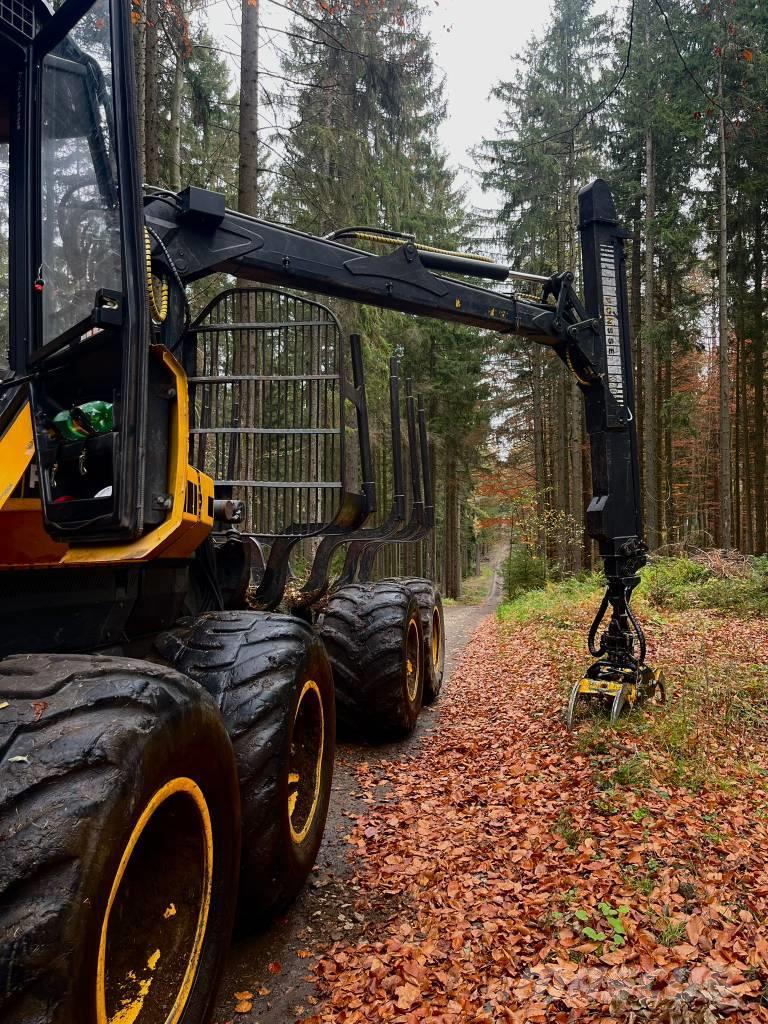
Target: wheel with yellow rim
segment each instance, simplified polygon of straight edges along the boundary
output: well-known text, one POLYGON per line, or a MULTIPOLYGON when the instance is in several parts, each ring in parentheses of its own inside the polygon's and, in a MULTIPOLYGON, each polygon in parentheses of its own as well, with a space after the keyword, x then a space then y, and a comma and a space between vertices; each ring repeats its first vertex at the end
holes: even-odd
POLYGON ((177 668, 204 686, 216 701, 234 746, 241 791, 243 831, 239 912, 244 926, 260 924, 284 910, 301 890, 313 866, 322 839, 330 796, 335 746, 335 712, 332 674, 323 645, 307 623, 288 615, 248 611, 215 612, 200 617, 189 629, 164 635, 158 639, 158 650, 177 668))
POLYGON ((5 841, 0 871, 0 1019, 7 1024, 202 1024, 209 1020, 231 932, 236 897, 239 856, 239 796, 232 748, 214 703, 194 682, 166 668, 128 659, 81 656, 14 656, 0 663, 0 835, 5 841))
POLYGON ((424 646, 424 674, 423 703, 428 706, 436 701, 442 688, 445 660, 445 627, 442 600, 436 585, 430 580, 424 578, 406 577, 392 580, 406 587, 417 600, 421 616, 424 646))
POLYGON ((410 734, 414 729, 423 703, 424 683, 424 644, 421 613, 416 598, 396 580, 376 583, 350 584, 334 592, 328 602, 319 629, 332 665, 339 721, 349 733, 373 740, 398 739, 410 734))

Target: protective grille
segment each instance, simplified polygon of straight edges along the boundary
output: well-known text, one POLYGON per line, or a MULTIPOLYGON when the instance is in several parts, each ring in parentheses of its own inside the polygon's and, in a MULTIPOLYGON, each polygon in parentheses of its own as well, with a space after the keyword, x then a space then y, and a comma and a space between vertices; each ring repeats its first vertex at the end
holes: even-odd
POLYGON ((344 411, 343 358, 340 325, 331 311, 318 303, 273 289, 231 289, 217 296, 199 316, 190 329, 194 371, 189 377, 191 400, 190 461, 213 477, 220 488, 231 488, 231 496, 246 503, 245 531, 267 539, 278 535, 304 537, 322 532, 338 513, 344 488, 344 411))
POLYGON ((0 0, 0 21, 9 25, 30 39, 36 35, 36 19, 33 4, 24 0, 0 0))

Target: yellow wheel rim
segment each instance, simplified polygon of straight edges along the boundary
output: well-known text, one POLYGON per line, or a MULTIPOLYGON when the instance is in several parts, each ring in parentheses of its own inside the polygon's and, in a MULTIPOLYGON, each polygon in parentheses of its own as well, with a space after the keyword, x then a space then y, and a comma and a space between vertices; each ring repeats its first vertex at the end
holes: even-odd
POLYGON ((317 683, 311 679, 304 684, 296 709, 289 763, 288 786, 288 815, 291 838, 297 845, 303 842, 311 829, 318 806, 321 786, 324 745, 324 712, 322 696, 317 683))
POLYGON ((422 670, 421 666, 422 654, 418 628, 415 618, 411 618, 409 622, 406 637, 406 684, 408 697, 412 704, 416 701, 422 670))
POLYGON ((439 671, 442 652, 441 617, 439 608, 435 606, 433 611, 431 631, 431 647, 432 661, 435 671, 439 671))
POLYGON ((213 874, 213 833, 208 805, 199 786, 189 777, 177 777, 155 792, 139 817, 124 850, 110 892, 101 927, 96 978, 96 1024, 178 1024, 190 996, 199 965, 209 915, 213 874))

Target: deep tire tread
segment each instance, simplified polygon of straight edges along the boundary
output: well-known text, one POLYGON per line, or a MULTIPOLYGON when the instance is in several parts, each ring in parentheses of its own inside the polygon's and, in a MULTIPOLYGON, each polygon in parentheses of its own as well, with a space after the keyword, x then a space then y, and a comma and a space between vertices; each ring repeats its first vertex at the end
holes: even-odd
MULTIPOLYGON (((163 657, 206 689, 216 703, 233 744, 241 790, 243 837, 241 885, 241 917, 246 924, 265 922, 289 905, 304 883, 311 866, 291 869, 285 861, 281 817, 283 810, 278 795, 280 775, 286 755, 288 718, 295 696, 297 675, 308 662, 326 673, 330 714, 334 716, 331 674, 324 648, 311 626, 296 617, 278 613, 236 610, 203 614, 189 631, 161 636, 156 644, 163 657)), ((327 800, 321 812, 319 843, 327 811, 327 800)), ((310 858, 314 863, 316 848, 310 858)))
POLYGON ((195 683, 169 668, 131 659, 99 656, 34 654, 12 656, 0 662, 0 702, 8 702, 0 714, 0 845, 7 851, 0 859, 0 934, 0 1019, 58 1024, 72 1021, 73 978, 79 975, 89 905, 83 896, 109 845, 118 800, 123 811, 137 793, 137 775, 144 770, 138 737, 160 736, 173 728, 187 728, 196 734, 215 737, 231 763, 231 751, 213 702, 195 683), (14 756, 28 760, 12 762, 14 756))
POLYGON ((416 599, 420 608, 424 641, 425 674, 424 685, 424 705, 430 705, 436 701, 442 688, 444 673, 445 634, 443 608, 438 587, 432 580, 420 577, 402 577, 392 581, 406 587, 416 599), (432 665, 432 636, 433 614, 436 605, 439 606, 442 630, 441 640, 442 648, 442 666, 432 665))
POLYGON ((415 707, 405 699, 402 679, 405 631, 415 611, 422 637, 417 603, 408 590, 397 582, 388 582, 348 584, 331 595, 319 628, 333 668, 339 721, 350 731, 374 740, 400 738, 410 733, 415 726, 422 699, 422 681, 415 707))

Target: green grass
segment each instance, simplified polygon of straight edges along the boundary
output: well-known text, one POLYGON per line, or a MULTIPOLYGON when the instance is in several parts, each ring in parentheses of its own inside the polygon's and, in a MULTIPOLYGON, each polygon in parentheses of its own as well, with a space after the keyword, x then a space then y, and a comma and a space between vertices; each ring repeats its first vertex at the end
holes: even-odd
MULTIPOLYGON (((724 563, 725 575, 707 564, 687 558, 656 557, 641 572, 641 583, 636 593, 639 600, 655 609, 677 611, 692 609, 714 609, 744 614, 768 615, 768 557, 744 559, 729 570, 729 563, 724 563)), ((570 620, 578 606, 599 596, 604 584, 601 574, 595 573, 547 583, 542 587, 536 577, 532 588, 501 604, 498 611, 500 621, 524 622, 539 620, 557 623, 570 620)))
POLYGON ((750 558, 731 565, 726 561, 719 567, 715 559, 713 566, 687 557, 671 558, 655 558, 642 572, 638 595, 655 608, 681 611, 693 608, 705 608, 750 614, 768 614, 768 558, 750 558))
POLYGON ((626 759, 613 773, 613 782, 617 785, 644 790, 648 784, 649 773, 648 758, 641 754, 635 754, 626 759))
POLYGON ((549 583, 542 589, 529 590, 510 601, 506 601, 499 605, 498 614, 499 621, 521 623, 538 620, 551 622, 556 625, 567 625, 573 620, 575 611, 584 603, 598 600, 604 584, 598 573, 587 576, 571 577, 556 583, 549 583))
POLYGON ((684 940, 686 932, 685 924, 681 922, 673 922, 669 921, 658 931, 658 937, 661 944, 670 947, 677 945, 684 940))
POLYGON ((586 836, 575 826, 573 817, 569 811, 562 811, 558 817, 554 831, 562 837, 570 849, 576 849, 586 836))

